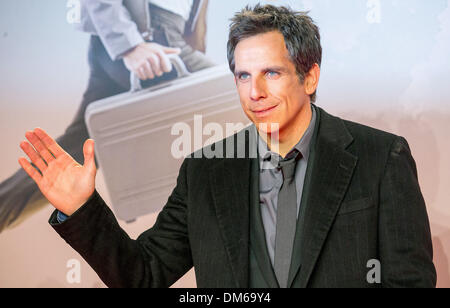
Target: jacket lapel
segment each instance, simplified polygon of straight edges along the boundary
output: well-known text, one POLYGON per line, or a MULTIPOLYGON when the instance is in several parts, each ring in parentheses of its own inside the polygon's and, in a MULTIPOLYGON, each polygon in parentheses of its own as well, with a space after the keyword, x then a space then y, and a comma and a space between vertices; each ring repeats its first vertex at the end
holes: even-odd
POLYGON ((242 288, 248 287, 249 251, 249 203, 250 181, 250 172, 251 160, 247 158, 243 159, 223 159, 215 166, 214 170, 210 173, 213 198, 217 217, 227 253, 232 270, 236 279, 236 286, 242 288))
POLYGON ((308 167, 307 178, 297 230, 289 280, 290 287, 298 275, 298 287, 306 287, 328 234, 351 180, 358 158, 344 150, 351 144, 353 139, 341 120, 328 114, 316 106, 319 115, 317 137, 311 150, 313 158, 308 167))

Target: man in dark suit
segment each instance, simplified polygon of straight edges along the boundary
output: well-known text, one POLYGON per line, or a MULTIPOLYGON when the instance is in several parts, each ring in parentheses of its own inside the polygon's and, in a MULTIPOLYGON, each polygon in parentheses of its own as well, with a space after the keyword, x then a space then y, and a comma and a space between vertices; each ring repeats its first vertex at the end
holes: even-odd
POLYGON ((320 75, 321 54, 320 35, 317 27, 308 15, 283 8, 259 5, 236 14, 231 25, 228 47, 228 59, 235 78, 243 109, 254 125, 185 159, 181 167, 176 186, 153 227, 133 240, 120 228, 114 216, 95 190, 94 141, 89 139, 84 145, 85 165, 79 165, 52 139, 41 128, 25 134, 35 149, 26 141, 20 145, 41 172, 37 172, 24 157, 18 161, 57 209, 50 219, 51 225, 94 269, 109 287, 166 287, 171 285, 194 265, 198 287, 435 287, 436 274, 432 259, 432 244, 426 209, 417 178, 416 166, 407 143, 404 138, 334 117, 313 104, 320 75), (205 158, 204 152, 218 154, 213 158, 205 158))

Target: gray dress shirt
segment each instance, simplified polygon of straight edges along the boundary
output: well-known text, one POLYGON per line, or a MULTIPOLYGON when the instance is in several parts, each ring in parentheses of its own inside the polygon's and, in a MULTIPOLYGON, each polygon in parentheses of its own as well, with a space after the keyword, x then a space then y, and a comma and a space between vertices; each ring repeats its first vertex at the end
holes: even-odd
MULTIPOLYGON (((262 138, 258 134, 258 148, 260 167, 260 178, 259 182, 260 196, 260 208, 265 234, 267 248, 273 267, 274 263, 275 241, 276 231, 277 205, 278 195, 283 182, 283 178, 281 170, 278 166, 278 162, 283 159, 279 154, 270 151, 267 145, 262 138)), ((295 146, 285 157, 290 157, 293 151, 299 151, 301 154, 301 158, 297 163, 295 171, 295 177, 297 196, 297 218, 299 212, 310 151, 310 145, 314 132, 316 120, 316 113, 315 109, 312 105, 312 119, 305 133, 299 142, 295 146)))

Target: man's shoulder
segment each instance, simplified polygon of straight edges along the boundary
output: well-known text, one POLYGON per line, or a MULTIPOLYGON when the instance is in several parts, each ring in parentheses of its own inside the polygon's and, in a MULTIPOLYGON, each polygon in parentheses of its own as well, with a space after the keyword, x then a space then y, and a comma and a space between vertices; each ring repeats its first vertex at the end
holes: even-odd
POLYGON ((346 119, 342 119, 345 126, 355 139, 361 139, 374 138, 380 141, 388 142, 392 142, 396 139, 400 138, 400 136, 390 132, 377 128, 361 123, 346 119))
POLYGON ((397 157, 401 152, 411 154, 409 146, 406 139, 393 133, 361 123, 331 115, 321 109, 321 124, 325 126, 328 133, 327 140, 334 140, 333 137, 345 135, 345 151, 353 155, 358 158, 358 170, 367 174, 374 178, 381 175, 391 157, 397 157), (340 132, 340 133, 333 132, 333 129, 340 132))
POLYGON ((338 116, 332 115, 321 109, 321 119, 326 121, 332 119, 336 122, 340 122, 343 126, 353 138, 355 143, 375 143, 388 146, 392 144, 396 140, 403 139, 402 137, 390 132, 377 128, 370 126, 366 124, 354 121, 349 119, 345 119, 338 116))

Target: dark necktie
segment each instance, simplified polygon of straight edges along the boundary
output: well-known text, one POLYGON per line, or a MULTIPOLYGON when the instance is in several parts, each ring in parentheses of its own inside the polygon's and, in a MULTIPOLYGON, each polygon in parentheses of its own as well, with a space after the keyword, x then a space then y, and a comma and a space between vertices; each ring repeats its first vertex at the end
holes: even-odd
POLYGON ((283 176, 283 183, 278 196, 276 230, 275 247, 274 268, 277 279, 281 288, 286 288, 287 286, 292 253, 297 221, 297 196, 295 178, 296 161, 302 156, 298 151, 293 157, 280 161, 279 166, 281 167, 283 176))

